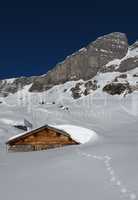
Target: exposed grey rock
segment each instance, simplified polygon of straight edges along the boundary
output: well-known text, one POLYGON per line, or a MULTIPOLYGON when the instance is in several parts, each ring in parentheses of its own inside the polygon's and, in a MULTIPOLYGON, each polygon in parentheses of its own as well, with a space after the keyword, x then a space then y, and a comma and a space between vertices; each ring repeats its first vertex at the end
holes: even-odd
POLYGON ((79 82, 75 85, 76 86, 71 88, 72 96, 74 99, 80 98, 83 94, 84 95, 86 96, 92 92, 90 91, 94 91, 98 88, 97 81, 95 80, 91 81, 93 80, 89 80, 89 81, 82 83, 84 82, 79 82))
POLYGON ((132 91, 138 91, 138 82, 136 82, 136 84, 132 86, 131 87, 132 91))
POLYGON ((127 39, 125 34, 116 32, 114 33, 112 33, 99 38, 94 42, 89 45, 90 49, 90 52, 92 56, 96 56, 98 59, 98 64, 100 67, 105 65, 106 64, 110 61, 114 59, 119 59, 123 58, 126 54, 128 49, 128 44, 127 39))
POLYGON ((77 99, 81 97, 83 93, 80 87, 80 86, 83 84, 79 82, 79 83, 76 84, 75 87, 73 87, 71 88, 72 96, 74 99, 77 99))
POLYGON ((13 82, 9 83, 11 82, 7 82, 7 80, 1 80, 0 83, 0 93, 4 95, 5 96, 6 96, 10 93, 15 93, 19 90, 23 88, 23 87, 32 83, 33 83, 33 82, 35 79, 35 77, 19 77, 21 78, 16 78, 13 82))
POLYGON ((129 58, 121 62, 120 67, 116 70, 120 72, 125 72, 129 70, 136 69, 134 68, 138 67, 138 58, 136 57, 131 57, 133 58, 129 58))
POLYGON ((138 77, 138 74, 133 74, 133 77, 138 77))
MULTIPOLYGON (((136 68, 137 66, 138 68, 138 54, 137 56, 131 57, 122 61, 120 64, 119 68, 116 70, 120 72, 125 72, 136 68)), ((138 52, 138 42, 136 42, 132 45, 131 45, 129 49, 131 52, 136 51, 138 52)))
POLYGON ((119 77, 121 79, 126 79, 127 78, 127 74, 122 74, 116 77, 115 78, 113 82, 118 82, 119 77))
POLYGON ((127 74, 122 74, 117 77, 119 78, 126 79, 127 78, 127 74))
POLYGON ((92 81, 89 81, 84 84, 85 89, 86 88, 84 92, 85 97, 86 96, 91 93, 91 90, 95 91, 98 87, 97 82, 96 80, 92 81))
POLYGON ((108 67, 107 68, 105 64, 102 69, 102 71, 103 73, 116 71, 116 65, 111 65, 108 67))
POLYGON ((106 92, 111 95, 119 95, 125 92, 126 91, 128 92, 126 93, 131 93, 132 92, 131 85, 130 87, 129 83, 112 83, 105 85, 103 89, 104 92, 106 92))
POLYGON ((64 62, 57 64, 57 66, 52 70, 48 72, 46 76, 37 78, 30 89, 31 92, 36 91, 40 92, 44 90, 46 90, 50 88, 54 85, 64 83, 68 81, 75 80, 84 79, 82 80, 87 80, 93 77, 97 74, 98 71, 102 71, 102 67, 106 64, 113 59, 119 59, 125 56, 128 48, 128 45, 126 35, 122 33, 115 32, 104 36, 99 38, 94 42, 90 44, 85 48, 66 58, 64 62))

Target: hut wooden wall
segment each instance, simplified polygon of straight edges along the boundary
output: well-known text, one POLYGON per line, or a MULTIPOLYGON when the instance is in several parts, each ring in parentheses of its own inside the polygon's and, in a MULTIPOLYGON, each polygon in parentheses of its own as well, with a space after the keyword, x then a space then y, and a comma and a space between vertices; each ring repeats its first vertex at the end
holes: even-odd
POLYGON ((14 150, 14 149, 18 151, 20 148, 20 151, 39 150, 40 150, 52 148, 61 147, 61 146, 77 144, 75 141, 70 138, 70 136, 61 134, 61 133, 55 131, 53 130, 45 129, 38 132, 39 133, 34 133, 30 135, 26 135, 24 138, 20 138, 20 139, 10 144, 10 150, 14 150))

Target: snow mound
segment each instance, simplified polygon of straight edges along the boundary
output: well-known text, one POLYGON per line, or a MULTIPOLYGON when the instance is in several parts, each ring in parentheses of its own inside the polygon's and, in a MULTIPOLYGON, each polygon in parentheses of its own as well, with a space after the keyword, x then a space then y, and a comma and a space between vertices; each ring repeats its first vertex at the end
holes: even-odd
POLYGON ((92 130, 82 127, 78 126, 70 125, 53 125, 51 126, 66 132, 70 135, 72 139, 79 143, 83 144, 88 142, 89 141, 95 141, 99 138, 98 137, 97 133, 92 130))

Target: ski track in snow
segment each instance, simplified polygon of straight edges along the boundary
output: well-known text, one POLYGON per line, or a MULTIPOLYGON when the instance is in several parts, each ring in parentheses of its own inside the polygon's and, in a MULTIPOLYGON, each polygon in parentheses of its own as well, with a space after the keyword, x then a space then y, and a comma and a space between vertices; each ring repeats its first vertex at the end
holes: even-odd
POLYGON ((137 198, 136 194, 132 191, 127 188, 116 174, 113 167, 111 163, 112 157, 111 157, 108 155, 102 156, 92 155, 92 154, 78 151, 78 154, 82 156, 94 159, 99 160, 103 162, 104 162, 104 164, 109 176, 109 180, 111 184, 112 185, 117 187, 120 194, 122 198, 130 200, 136 200, 137 198))

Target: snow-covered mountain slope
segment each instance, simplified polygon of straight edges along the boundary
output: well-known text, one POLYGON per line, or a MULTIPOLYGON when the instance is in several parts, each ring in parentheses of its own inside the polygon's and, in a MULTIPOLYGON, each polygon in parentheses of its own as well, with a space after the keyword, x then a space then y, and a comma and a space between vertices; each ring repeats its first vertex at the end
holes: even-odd
MULTIPOLYGON (((69 87, 76 83, 72 82, 60 86, 60 94, 64 94, 63 98, 56 96, 56 87, 46 92, 50 95, 36 93, 32 94, 28 93, 28 88, 24 88, 22 92, 26 97, 24 101, 20 103, 17 93, 4 98, 4 105, 0 104, 1 120, 0 124, 1 132, 1 141, 5 141, 9 137, 21 131, 13 127, 13 124, 23 124, 24 117, 33 122, 33 125, 38 126, 45 123, 54 124, 71 124, 85 127, 95 131, 98 135, 98 139, 95 143, 91 143, 58 149, 40 152, 24 153, 7 153, 3 151, 0 152, 0 172, 1 198, 8 200, 14 199, 18 200, 20 195, 20 200, 30 199, 31 200, 43 199, 44 198, 54 200, 56 199, 61 200, 92 199, 99 200, 103 199, 110 200, 122 199, 127 200, 135 200, 138 196, 138 190, 137 186, 138 180, 137 171, 138 163, 137 159, 138 155, 138 108, 137 104, 138 96, 137 92, 129 94, 125 97, 116 95, 112 96, 101 91, 100 90, 87 96, 83 96, 77 100, 72 98, 70 92, 64 93, 64 88, 69 87), (45 104, 39 103, 46 100, 45 104), (51 104, 54 98, 55 104, 51 104)), ((103 75, 103 83, 107 77, 103 75)), ((106 76, 110 76, 109 72, 106 76)))
POLYGON ((138 198, 138 177, 137 173, 138 163, 138 99, 138 83, 137 42, 128 49, 126 37, 120 33, 115 33, 99 38, 88 47, 67 58, 62 64, 62 71, 58 65, 56 72, 68 80, 60 82, 58 78, 58 84, 54 84, 49 89, 48 79, 53 77, 53 70, 52 75, 29 78, 23 78, 1 81, 0 114, 0 141, 1 145, 0 160, 0 172, 1 198, 5 200, 18 199, 23 200, 28 199, 33 200, 46 198, 52 200, 61 199, 75 199, 115 200, 119 199, 130 200, 134 200, 138 198), (2 147, 8 138, 25 131, 18 128, 24 126, 24 119, 27 119, 35 128, 45 124, 51 124, 57 126, 68 124, 87 128, 93 131, 98 135, 98 139, 94 142, 90 141, 86 144, 51 150, 45 152, 19 153, 6 153, 2 147), (64 75, 64 69, 71 64, 75 70, 75 74, 72 74, 73 71, 69 69, 67 78, 64 75), (99 55, 104 59, 99 62, 99 55), (74 78, 77 72, 80 77, 74 78), (91 60, 91 66, 86 61, 91 60), (43 85, 48 87, 43 90, 42 89, 43 85), (36 88, 37 84, 37 92, 31 88, 36 88), (89 52, 89 58, 85 55, 89 52), (80 61, 82 64, 79 69, 80 61), (85 68, 87 72, 85 77, 85 68), (82 66, 85 66, 84 71, 82 66))
MULTIPOLYGON (((38 127, 45 124, 63 124, 82 125, 87 128, 87 127, 93 129, 101 134, 103 129, 107 129, 103 133, 108 135, 112 128, 113 129, 111 135, 113 136, 114 134, 118 135, 118 132, 114 133, 116 129, 116 124, 118 123, 122 124, 121 119, 126 123, 132 122, 135 117, 134 124, 137 120, 138 108, 137 102, 138 90, 138 83, 137 85, 138 78, 137 76, 138 72, 138 68, 133 69, 124 73, 116 72, 99 73, 93 78, 88 81, 79 80, 77 81, 72 81, 62 84, 55 86, 47 91, 39 93, 32 93, 28 91, 32 84, 25 86, 15 94, 11 94, 6 97, 0 97, 0 136, 1 142, 7 140, 7 138, 23 131, 13 126, 24 125, 24 119, 26 119, 32 123, 34 128, 38 127), (98 126, 100 122, 101 126, 98 126), (122 116, 125 118, 123 120, 122 116), (112 121, 109 123, 110 119, 112 121)), ((124 130, 124 134, 129 134, 129 129, 124 130)))

